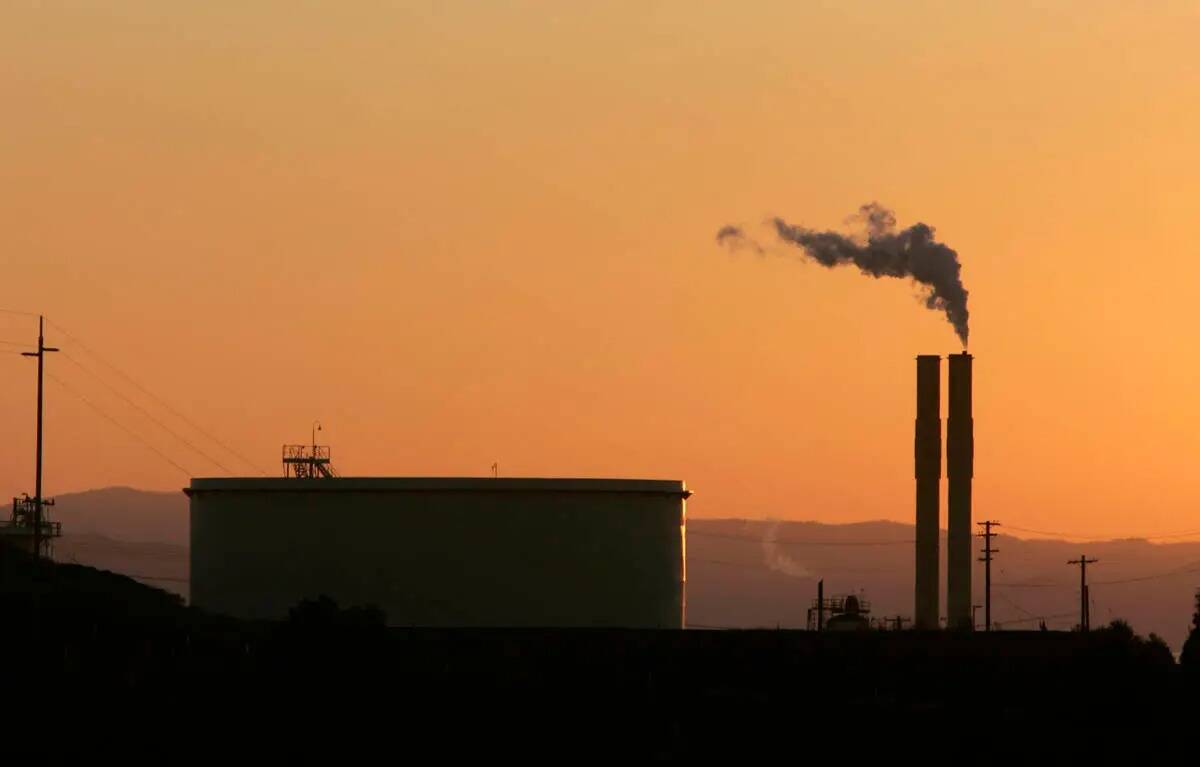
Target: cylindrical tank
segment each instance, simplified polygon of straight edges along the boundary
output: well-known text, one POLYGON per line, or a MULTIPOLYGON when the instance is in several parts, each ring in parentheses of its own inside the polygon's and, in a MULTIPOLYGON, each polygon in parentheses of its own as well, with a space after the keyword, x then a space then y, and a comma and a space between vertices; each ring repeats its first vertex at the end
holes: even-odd
POLYGON ((684 548, 687 491, 684 482, 655 480, 460 478, 323 478, 315 479, 193 479, 186 492, 190 498, 192 604, 204 609, 247 619, 279 619, 301 600, 326 595, 345 605, 376 605, 386 613, 389 625, 436 626, 587 626, 679 628, 684 624, 686 578, 684 548))

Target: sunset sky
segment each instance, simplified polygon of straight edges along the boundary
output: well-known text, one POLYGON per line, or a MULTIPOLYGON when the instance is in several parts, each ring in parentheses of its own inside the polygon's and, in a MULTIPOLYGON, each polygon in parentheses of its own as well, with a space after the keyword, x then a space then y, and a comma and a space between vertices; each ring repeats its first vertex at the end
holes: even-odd
MULTIPOLYGON (((109 363, 270 474, 279 471, 280 444, 306 441, 317 418, 341 473, 360 475, 486 475, 495 461, 504 476, 618 476, 684 479, 694 491, 691 515, 845 521, 913 518, 914 356, 961 349, 946 318, 921 306, 911 283, 719 248, 713 237, 723 224, 757 225, 768 216, 834 229, 866 201, 892 207, 902 227, 922 220, 958 252, 970 301, 975 377, 975 518, 1082 536, 1151 535, 1200 530, 1200 253, 1196 207, 1200 197, 1200 7, 1194 2, 494 2, 49 0, 0 3, 0 309, 44 313, 57 324, 47 338, 71 356, 48 358, 47 406, 46 493, 118 484, 166 490, 224 472, 131 407, 108 384, 239 475, 254 471, 104 365, 109 363), (77 394, 152 445, 176 467, 77 398, 77 394)), ((34 363, 15 354, 36 336, 35 318, 0 311, 0 498, 33 489, 34 363)))

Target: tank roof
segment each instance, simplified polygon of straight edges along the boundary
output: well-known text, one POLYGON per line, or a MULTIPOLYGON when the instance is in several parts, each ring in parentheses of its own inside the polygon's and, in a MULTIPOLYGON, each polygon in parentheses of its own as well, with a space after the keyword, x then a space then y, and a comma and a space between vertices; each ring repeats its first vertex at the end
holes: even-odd
POLYGON ((188 495, 213 492, 480 492, 643 493, 691 496, 685 482, 676 480, 626 479, 452 477, 348 477, 303 479, 291 478, 232 478, 193 478, 189 487, 182 490, 188 495))

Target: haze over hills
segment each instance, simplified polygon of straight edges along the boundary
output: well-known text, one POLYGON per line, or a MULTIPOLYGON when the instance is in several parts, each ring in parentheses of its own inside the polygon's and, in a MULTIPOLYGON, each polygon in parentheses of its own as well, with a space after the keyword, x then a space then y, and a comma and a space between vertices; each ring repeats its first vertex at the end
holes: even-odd
POLYGON ((156 492, 139 490, 127 487, 107 487, 107 488, 57 495, 53 513, 70 535, 92 534, 127 542, 164 543, 187 547, 189 543, 188 498, 181 492, 156 492))
MULTIPOLYGON (((834 525, 816 523, 729 519, 693 519, 688 521, 688 624, 700 627, 802 627, 819 578, 824 578, 827 596, 860 592, 871 604, 873 617, 911 616, 913 607, 913 526, 887 521, 834 525)), ((1200 581, 1200 542, 1159 544, 1137 539, 1081 543, 999 535, 993 546, 998 549, 993 568, 993 622, 1013 628, 1036 628, 1042 616, 1049 628, 1069 628, 1077 622, 1079 606, 1079 570, 1065 563, 1083 553, 1100 561, 1089 569, 1093 626, 1123 617, 1141 634, 1158 633, 1178 652, 1187 634, 1196 584, 1200 581)), ((55 557, 135 576, 187 597, 188 539, 188 504, 183 493, 144 492, 129 488, 107 488, 59 496, 55 510, 66 535, 56 544, 55 557)), ((983 565, 977 562, 973 580, 976 604, 983 605, 983 565)), ((943 530, 942 592, 944 613, 945 535, 943 530)))
MULTIPOLYGON (((807 610, 816 593, 817 579, 824 578, 826 596, 860 593, 871 602, 873 617, 912 616, 914 579, 913 526, 892 522, 828 525, 809 522, 771 522, 755 520, 691 520, 688 524, 688 625, 797 627, 805 625, 807 610)), ((1138 539, 1080 543, 999 535, 994 539, 993 588, 993 623, 1024 629, 1037 628, 1042 615, 1049 629, 1069 629, 1079 621, 1079 568, 1066 563, 1082 554, 1101 560, 1088 568, 1092 626, 1123 618, 1141 634, 1160 634, 1177 653, 1186 637, 1200 575, 1200 542, 1160 544, 1138 539)), ((976 561, 973 577, 974 604, 983 605, 983 564, 976 561)), ((945 530, 941 534, 942 615, 945 611, 945 530)), ((978 608, 978 625, 983 625, 983 607, 978 608)))

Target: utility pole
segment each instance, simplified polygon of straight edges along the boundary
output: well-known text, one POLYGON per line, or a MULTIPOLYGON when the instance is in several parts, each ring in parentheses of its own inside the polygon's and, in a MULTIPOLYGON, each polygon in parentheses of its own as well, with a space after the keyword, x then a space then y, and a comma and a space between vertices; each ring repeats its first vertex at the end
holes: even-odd
POLYGON ((22 356, 37 358, 37 387, 35 484, 34 507, 34 524, 33 539, 35 556, 41 556, 42 542, 43 499, 42 492, 43 456, 43 395, 44 373, 44 355, 48 352, 58 352, 58 348, 46 347, 44 343, 44 317, 39 316, 38 352, 22 352, 22 356))
POLYGON ((1078 560, 1070 560, 1067 564, 1072 565, 1076 564, 1080 565, 1081 579, 1080 627, 1082 631, 1086 632, 1090 630, 1090 618, 1088 602, 1088 587, 1086 579, 1086 565, 1100 561, 1097 559, 1088 559, 1084 554, 1078 560))
POLYGON ((817 591, 818 595, 817 602, 817 632, 823 631, 824 617, 824 598, 823 579, 819 579, 817 586, 817 591))
POLYGON ((1001 525, 998 521, 986 520, 976 523, 984 528, 984 532, 976 534, 984 539, 983 557, 978 560, 985 563, 985 631, 992 631, 991 608, 991 569, 992 555, 998 553, 998 549, 991 548, 992 538, 996 536, 992 531, 993 527, 1001 525))

